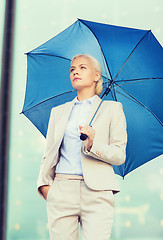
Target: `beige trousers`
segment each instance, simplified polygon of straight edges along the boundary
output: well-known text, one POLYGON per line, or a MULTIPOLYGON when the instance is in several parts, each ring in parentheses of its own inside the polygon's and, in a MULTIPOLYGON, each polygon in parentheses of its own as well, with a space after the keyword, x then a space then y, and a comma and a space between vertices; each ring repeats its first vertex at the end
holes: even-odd
POLYGON ((79 235, 78 231, 79 227, 78 223, 80 222, 80 226, 82 238, 82 240, 109 240, 110 238, 112 224, 113 220, 114 204, 114 196, 112 191, 94 191, 88 188, 83 180, 73 180, 61 178, 56 177, 48 193, 47 200, 47 206, 48 220, 50 235, 50 240, 79 240, 79 235))

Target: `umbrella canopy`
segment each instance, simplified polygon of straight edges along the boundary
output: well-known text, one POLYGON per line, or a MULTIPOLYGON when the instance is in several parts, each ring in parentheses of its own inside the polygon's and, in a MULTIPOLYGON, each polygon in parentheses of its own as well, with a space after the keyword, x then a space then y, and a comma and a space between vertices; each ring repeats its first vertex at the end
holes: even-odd
POLYGON ((75 23, 59 34, 37 48, 27 53, 28 64, 26 94, 24 105, 22 112, 39 130, 46 137, 48 122, 51 108, 71 100, 76 96, 76 92, 72 87, 69 78, 70 66, 71 60, 74 55, 87 53, 96 58, 101 64, 103 71, 102 77, 104 81, 103 85, 104 90, 109 87, 110 91, 106 98, 108 100, 118 101, 122 103, 126 117, 128 138, 126 163, 118 167, 114 165, 114 169, 117 174, 124 176, 134 169, 160 155, 163 154, 163 113, 162 109, 163 97, 163 49, 151 31, 121 27, 98 23, 79 19, 75 23))

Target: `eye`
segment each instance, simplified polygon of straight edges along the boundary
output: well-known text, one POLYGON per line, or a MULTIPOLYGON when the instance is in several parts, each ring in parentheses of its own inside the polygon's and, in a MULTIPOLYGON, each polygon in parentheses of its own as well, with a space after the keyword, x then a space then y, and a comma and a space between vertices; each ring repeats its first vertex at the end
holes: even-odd
POLYGON ((72 68, 71 67, 70 72, 73 72, 74 70, 74 68, 72 68))
POLYGON ((86 67, 85 66, 81 66, 81 69, 86 69, 86 67))

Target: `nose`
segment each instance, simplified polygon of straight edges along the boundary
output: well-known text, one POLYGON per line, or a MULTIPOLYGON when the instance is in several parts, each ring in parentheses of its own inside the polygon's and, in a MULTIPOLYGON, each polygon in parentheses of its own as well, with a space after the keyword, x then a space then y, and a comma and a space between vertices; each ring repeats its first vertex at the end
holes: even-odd
POLYGON ((76 68, 73 72, 74 76, 79 74, 78 73, 77 69, 76 68))

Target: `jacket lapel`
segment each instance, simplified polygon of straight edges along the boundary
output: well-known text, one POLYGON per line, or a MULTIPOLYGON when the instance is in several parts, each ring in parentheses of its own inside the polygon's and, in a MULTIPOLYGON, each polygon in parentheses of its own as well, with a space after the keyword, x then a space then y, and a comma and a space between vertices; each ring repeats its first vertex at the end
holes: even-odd
POLYGON ((57 128, 55 130, 55 137, 54 135, 55 141, 57 138, 57 141, 61 142, 63 138, 63 136, 65 132, 67 124, 70 114, 71 113, 74 102, 74 98, 71 102, 67 102, 64 106, 65 107, 61 109, 59 113, 56 114, 58 114, 57 119, 57 128))
POLYGON ((44 165, 43 174, 43 178, 46 179, 47 173, 49 169, 56 165, 58 153, 59 153, 59 148, 61 144, 66 128, 69 117, 74 103, 74 100, 70 101, 72 102, 67 102, 57 113, 56 111, 57 116, 55 119, 55 120, 57 124, 56 126, 54 122, 55 127, 54 136, 54 137, 51 149, 48 154, 47 158, 46 165, 44 165))

